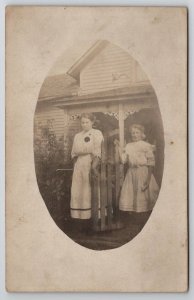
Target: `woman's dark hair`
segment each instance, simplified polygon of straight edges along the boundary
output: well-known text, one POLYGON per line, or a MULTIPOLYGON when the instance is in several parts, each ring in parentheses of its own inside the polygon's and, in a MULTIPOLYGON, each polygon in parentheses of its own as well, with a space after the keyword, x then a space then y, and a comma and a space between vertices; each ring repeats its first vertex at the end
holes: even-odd
POLYGON ((96 118, 94 114, 90 113, 82 113, 80 117, 80 120, 83 118, 89 119, 90 121, 95 122, 96 120, 96 118))

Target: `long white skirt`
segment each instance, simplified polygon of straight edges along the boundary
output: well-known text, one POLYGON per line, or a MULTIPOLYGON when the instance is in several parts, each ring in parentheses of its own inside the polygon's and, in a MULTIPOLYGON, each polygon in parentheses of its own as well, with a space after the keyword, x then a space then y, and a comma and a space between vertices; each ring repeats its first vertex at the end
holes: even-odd
POLYGON ((79 156, 74 166, 73 177, 72 176, 71 197, 70 205, 71 213, 71 217, 73 218, 84 219, 90 219, 91 217, 91 193, 90 176, 91 164, 92 158, 91 160, 91 155, 85 155, 83 156, 79 156))
POLYGON ((147 178, 148 174, 148 167, 146 166, 138 166, 140 167, 133 168, 129 168, 125 177, 121 192, 120 200, 119 205, 120 210, 125 211, 145 212, 148 211, 152 210, 158 197, 159 192, 159 188, 153 175, 151 175, 151 179, 150 181, 149 188, 144 191, 141 190, 143 185, 143 184, 147 178))

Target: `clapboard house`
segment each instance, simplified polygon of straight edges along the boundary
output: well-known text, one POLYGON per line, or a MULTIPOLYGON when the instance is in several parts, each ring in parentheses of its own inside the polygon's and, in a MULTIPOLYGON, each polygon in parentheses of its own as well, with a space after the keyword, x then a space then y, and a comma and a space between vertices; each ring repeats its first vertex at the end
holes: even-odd
MULTIPOLYGON (((35 115, 35 124, 50 124, 57 138, 63 140, 64 150, 64 167, 72 168, 70 155, 73 139, 75 134, 81 130, 79 118, 82 112, 91 112, 96 115, 97 121, 94 126, 102 131, 105 142, 103 162, 106 166, 103 172, 110 172, 105 174, 106 182, 104 186, 106 197, 100 198, 101 208, 107 206, 108 201, 113 201, 118 208, 118 198, 124 175, 124 170, 119 162, 118 154, 115 153, 114 139, 119 139, 121 145, 129 141, 129 126, 133 123, 139 123, 144 125, 148 142, 155 144, 157 150, 156 155, 156 161, 155 176, 160 186, 163 170, 163 152, 164 148, 163 131, 162 123, 157 98, 151 83, 139 64, 126 52, 120 48, 107 41, 102 40, 97 42, 73 64, 66 74, 53 76, 46 78, 40 92, 35 115), (111 183, 110 178, 114 178, 111 183)), ((105 216, 104 219, 101 229, 105 228, 105 216)))
MULTIPOLYGON (((121 144, 128 140, 127 129, 130 123, 139 122, 145 126, 148 140, 152 143, 157 143, 158 149, 158 165, 160 170, 163 163, 161 156, 163 150, 162 131, 162 125, 160 121, 160 116, 157 99, 154 91, 147 76, 138 63, 127 52, 107 41, 102 40, 97 42, 85 53, 77 60, 67 73, 54 76, 47 77, 43 84, 40 92, 35 115, 35 126, 42 124, 50 124, 58 140, 63 138, 64 144, 65 160, 66 164, 70 158, 70 152, 74 135, 80 130, 79 117, 82 112, 95 112, 98 120, 96 127, 102 130, 104 134, 110 136, 116 134, 120 137, 121 144)), ((159 171, 157 175, 159 183, 161 182, 162 171, 159 171)))

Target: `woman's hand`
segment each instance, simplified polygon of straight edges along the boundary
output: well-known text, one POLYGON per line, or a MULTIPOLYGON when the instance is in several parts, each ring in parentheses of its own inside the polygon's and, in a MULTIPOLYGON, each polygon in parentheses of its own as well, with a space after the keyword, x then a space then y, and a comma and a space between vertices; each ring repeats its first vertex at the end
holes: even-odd
POLYGON ((77 156, 76 156, 72 158, 73 164, 74 166, 77 160, 77 156))
POLYGON ((147 179, 143 184, 141 188, 141 189, 143 192, 147 190, 149 187, 149 183, 147 179))
POLYGON ((92 160, 91 169, 92 176, 97 179, 100 173, 99 174, 100 159, 99 157, 95 156, 94 156, 92 160))
POLYGON ((75 152, 76 156, 82 156, 90 154, 92 154, 92 152, 88 150, 85 150, 81 152, 76 152, 76 154, 75 152))
POLYGON ((115 139, 114 141, 114 145, 119 148, 120 147, 120 143, 119 140, 115 139))
POLYGON ((149 188, 150 180, 151 180, 152 168, 151 166, 148 166, 148 174, 147 178, 143 184, 141 190, 144 191, 148 189, 149 188))
POLYGON ((124 143, 123 147, 121 147, 120 142, 119 140, 115 139, 114 142, 115 147, 121 151, 124 151, 126 145, 126 141, 124 141, 124 143))

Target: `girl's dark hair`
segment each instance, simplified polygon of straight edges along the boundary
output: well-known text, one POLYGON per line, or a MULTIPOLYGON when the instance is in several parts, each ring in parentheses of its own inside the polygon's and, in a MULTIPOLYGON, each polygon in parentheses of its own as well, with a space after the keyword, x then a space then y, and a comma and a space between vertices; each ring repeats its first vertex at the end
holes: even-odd
POLYGON ((86 118, 93 122, 97 121, 96 120, 96 118, 94 114, 90 113, 82 113, 80 117, 80 121, 82 118, 86 118))

